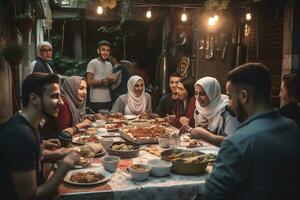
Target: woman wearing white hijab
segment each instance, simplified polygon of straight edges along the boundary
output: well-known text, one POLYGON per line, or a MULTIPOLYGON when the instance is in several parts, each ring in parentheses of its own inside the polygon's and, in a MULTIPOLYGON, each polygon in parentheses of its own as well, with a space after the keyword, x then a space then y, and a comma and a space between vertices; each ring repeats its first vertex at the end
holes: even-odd
POLYGON ((152 111, 151 104, 151 96, 147 93, 145 91, 145 87, 144 80, 139 76, 135 75, 131 77, 130 78, 127 83, 128 93, 123 95, 119 96, 114 105, 112 109, 113 114, 114 113, 118 113, 117 112, 125 114, 133 114, 137 115, 139 114, 143 114, 146 112, 150 112, 152 111))
POLYGON ((48 63, 52 58, 52 53, 53 47, 52 49, 52 44, 46 41, 42 41, 37 47, 37 56, 35 60, 30 64, 30 73, 36 72, 47 73, 54 73, 51 67, 48 63))
POLYGON ((181 133, 187 131, 191 133, 192 137, 198 138, 215 145, 220 146, 225 137, 235 132, 238 122, 231 111, 228 107, 229 100, 227 95, 221 95, 221 88, 218 82, 215 78, 211 77, 205 77, 198 80, 195 85, 196 107, 195 113, 194 115, 196 128, 192 129, 193 128, 185 126, 181 129, 181 133))

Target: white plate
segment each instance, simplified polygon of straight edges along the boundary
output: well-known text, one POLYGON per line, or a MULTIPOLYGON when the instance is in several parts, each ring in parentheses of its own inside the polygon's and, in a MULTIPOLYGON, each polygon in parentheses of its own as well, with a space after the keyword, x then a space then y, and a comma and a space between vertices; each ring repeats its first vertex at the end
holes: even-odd
POLYGON ((98 138, 99 140, 103 137, 101 137, 97 135, 83 135, 79 136, 76 136, 72 138, 72 143, 79 145, 84 145, 88 143, 89 142, 83 142, 77 141, 83 138, 85 138, 89 137, 94 136, 98 138))
POLYGON ((139 116, 135 115, 124 115, 124 117, 128 120, 132 120, 137 118, 139 116))
POLYGON ((106 150, 104 148, 102 151, 95 154, 95 157, 103 156, 106 152, 106 150))
POLYGON ((95 168, 80 169, 74 170, 70 170, 66 175, 64 178, 64 181, 71 184, 78 185, 86 186, 87 185, 94 185, 102 183, 108 181, 111 177, 111 173, 110 173, 106 171, 101 167, 93 167, 95 168), (71 181, 70 179, 73 173, 84 172, 88 172, 90 171, 98 173, 102 173, 105 177, 99 181, 91 183, 79 183, 71 181))

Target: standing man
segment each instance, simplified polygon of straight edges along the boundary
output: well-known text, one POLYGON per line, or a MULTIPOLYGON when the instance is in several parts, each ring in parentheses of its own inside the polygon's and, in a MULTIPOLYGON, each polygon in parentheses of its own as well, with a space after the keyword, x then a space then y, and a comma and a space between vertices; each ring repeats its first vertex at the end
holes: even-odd
POLYGON ((202 191, 202 195, 197 199, 214 200, 218 199, 243 200, 266 200, 295 199, 299 192, 300 146, 300 131, 296 123, 291 120, 280 116, 278 112, 272 109, 270 105, 271 79, 270 73, 265 66, 259 63, 248 63, 232 70, 229 74, 227 79, 226 90, 230 99, 229 104, 236 114, 241 123, 236 133, 225 139, 222 144, 212 172, 208 177, 202 191))
POLYGON ((88 63, 87 70, 87 82, 90 86, 90 104, 93 111, 97 112, 101 109, 108 109, 110 110, 112 106, 109 85, 113 83, 116 77, 112 73, 112 69, 113 69, 112 65, 108 60, 110 54, 111 44, 107 41, 99 41, 97 50, 99 57, 93 59, 88 63))
POLYGON ((175 103, 178 97, 177 94, 177 87, 181 77, 180 76, 178 73, 172 73, 170 76, 169 81, 169 85, 171 92, 172 93, 168 93, 161 97, 157 108, 156 109, 156 113, 160 115, 161 117, 165 117, 167 114, 170 115, 174 115, 174 111, 175 103))
POLYGON ((60 106, 63 104, 60 95, 60 80, 58 76, 54 74, 33 73, 26 77, 22 85, 22 102, 23 106, 21 110, 8 120, 2 127, 0 131, 0 178, 0 191, 1 199, 6 199, 15 200, 22 199, 26 200, 43 199, 53 199, 59 186, 67 172, 79 161, 79 155, 73 152, 69 152, 61 156, 62 161, 58 168, 50 179, 43 183, 42 159, 47 160, 51 159, 43 153, 41 142, 41 137, 38 131, 38 127, 44 116, 48 116, 57 117, 60 106))
POLYGON ((34 73, 32 72, 50 73, 54 73, 51 67, 48 63, 52 58, 52 51, 53 49, 51 43, 47 42, 48 41, 44 41, 37 45, 37 56, 35 60, 30 64, 30 69, 29 74, 34 73))

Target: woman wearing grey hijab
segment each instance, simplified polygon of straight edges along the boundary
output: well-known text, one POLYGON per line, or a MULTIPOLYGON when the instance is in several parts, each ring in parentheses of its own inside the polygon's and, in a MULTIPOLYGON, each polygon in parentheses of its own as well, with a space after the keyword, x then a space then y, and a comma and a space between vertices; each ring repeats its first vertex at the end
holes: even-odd
POLYGON ((60 109, 57 119, 57 123, 59 130, 63 130, 68 132, 72 135, 80 130, 78 129, 89 127, 92 122, 88 119, 86 119, 86 115, 85 111, 86 107, 87 85, 86 81, 83 77, 77 76, 71 76, 64 81, 61 87, 61 97, 64 103, 64 104, 60 109))

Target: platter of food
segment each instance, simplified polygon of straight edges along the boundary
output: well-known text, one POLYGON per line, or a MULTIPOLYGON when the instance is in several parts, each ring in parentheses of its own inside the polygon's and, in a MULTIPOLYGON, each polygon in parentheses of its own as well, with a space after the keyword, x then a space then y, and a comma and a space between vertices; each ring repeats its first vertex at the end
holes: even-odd
POLYGON ((118 156, 123 159, 138 157, 139 151, 140 151, 140 147, 139 145, 123 142, 114 142, 112 145, 107 148, 107 150, 109 154, 114 156, 118 156))
POLYGON ((68 172, 64 178, 64 181, 71 184, 85 186, 89 185, 93 185, 103 183, 107 181, 111 178, 111 173, 108 172, 99 167, 97 168, 92 168, 82 169, 72 170, 68 172))
POLYGON ((128 120, 133 120, 139 117, 136 115, 124 115, 125 119, 128 120))
POLYGON ((112 132, 112 131, 116 131, 123 127, 123 123, 121 122, 116 123, 106 124, 102 127, 107 129, 107 131, 112 132))
POLYGON ((150 126, 146 127, 141 127, 129 128, 125 128, 120 131, 120 136, 124 139, 131 142, 139 144, 153 144, 158 143, 158 141, 157 137, 161 137, 162 135, 169 134, 165 127, 159 126, 150 126))
POLYGON ((78 136, 73 136, 72 141, 72 143, 79 145, 84 145, 88 143, 99 143, 101 138, 100 136, 94 135, 76 135, 78 136))
POLYGON ((104 115, 103 118, 105 121, 106 119, 106 123, 116 123, 125 122, 126 120, 125 116, 121 114, 107 114, 109 115, 104 115))

